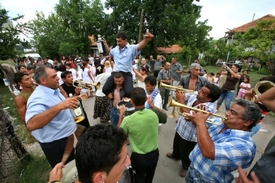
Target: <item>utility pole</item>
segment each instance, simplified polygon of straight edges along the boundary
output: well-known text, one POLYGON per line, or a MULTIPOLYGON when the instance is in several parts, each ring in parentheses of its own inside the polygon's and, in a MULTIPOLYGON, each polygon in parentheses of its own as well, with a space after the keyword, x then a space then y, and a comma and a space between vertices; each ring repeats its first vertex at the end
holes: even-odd
POLYGON ((138 44, 141 40, 142 29, 143 23, 144 9, 142 9, 141 12, 139 25, 139 29, 138 42, 138 44))

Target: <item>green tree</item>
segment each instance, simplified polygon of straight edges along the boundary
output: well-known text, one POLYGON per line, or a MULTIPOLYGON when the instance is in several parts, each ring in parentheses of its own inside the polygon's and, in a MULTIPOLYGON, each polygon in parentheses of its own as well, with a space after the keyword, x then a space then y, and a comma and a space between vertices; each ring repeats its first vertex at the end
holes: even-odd
POLYGON ((20 20, 23 16, 18 16, 14 18, 9 17, 8 15, 8 11, 5 9, 0 8, 0 59, 5 60, 11 58, 13 58, 12 59, 17 57, 16 46, 18 44, 26 44, 27 42, 25 39, 21 40, 20 37, 21 34, 24 34, 26 23, 20 23, 16 21, 20 20), (16 25, 14 27, 12 22, 17 22, 16 25))
POLYGON ((273 20, 264 20, 257 23, 256 27, 251 28, 247 31, 244 33, 239 33, 235 36, 242 45, 243 43, 243 47, 246 48, 243 52, 243 56, 247 56, 257 58, 261 61, 261 65, 265 66, 270 70, 273 75, 275 74, 274 63, 275 65, 275 49, 274 45, 275 35, 275 21, 273 20))
POLYGON ((240 57, 242 53, 243 48, 239 43, 238 41, 235 41, 231 39, 220 38, 219 40, 213 40, 209 42, 209 48, 204 52, 205 58, 206 56, 206 61, 213 65, 218 61, 216 60, 230 61, 234 60, 240 57))
POLYGON ((87 0, 60 0, 58 4, 55 7, 55 12, 51 14, 47 17, 42 13, 37 13, 35 18, 32 22, 31 30, 33 31, 35 44, 39 51, 43 55, 48 55, 57 57, 61 55, 72 55, 76 54, 85 56, 89 53, 91 44, 88 36, 101 34, 104 30, 104 27, 102 27, 102 22, 104 22, 105 13, 103 11, 103 6, 100 0, 95 0, 91 1, 87 0))
MULTIPOLYGON (((197 21, 200 16, 201 7, 193 3, 193 0, 180 1, 172 0, 158 0, 134 1, 112 0, 106 0, 106 8, 111 8, 114 10, 110 15, 110 19, 112 35, 116 34, 118 31, 118 26, 123 25, 123 29, 128 33, 129 41, 134 40, 134 42, 138 42, 139 25, 142 8, 144 11, 144 21, 146 18, 147 24, 144 22, 142 33, 148 30, 156 36, 149 44, 143 52, 144 55, 154 54, 156 50, 156 47, 173 45, 174 43, 184 47, 191 47, 191 55, 198 55, 198 52, 203 51, 208 44, 208 33, 211 29, 211 27, 206 25, 207 21, 201 22, 197 21)), ((186 59, 189 55, 183 55, 186 59)), ((113 41, 111 44, 115 44, 113 41)))

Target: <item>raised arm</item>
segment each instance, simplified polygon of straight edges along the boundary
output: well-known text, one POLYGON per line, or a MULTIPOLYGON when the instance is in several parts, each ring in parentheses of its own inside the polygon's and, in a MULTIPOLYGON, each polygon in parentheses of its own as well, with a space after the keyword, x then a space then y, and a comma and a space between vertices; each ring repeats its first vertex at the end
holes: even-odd
POLYGON ((204 114, 201 112, 195 112, 195 114, 194 115, 190 114, 187 114, 187 117, 196 125, 197 137, 197 141, 203 156, 206 158, 214 160, 215 154, 215 146, 213 141, 209 135, 206 123, 207 118, 211 115, 211 113, 205 114, 204 114))
POLYGON ((63 101, 57 104, 45 111, 35 115, 32 117, 27 121, 26 122, 26 126, 29 131, 32 131, 43 127, 49 123, 60 111, 65 109, 72 108, 72 109, 77 107, 78 105, 78 99, 75 97, 70 97, 72 98, 67 98, 63 101))
POLYGON ((239 79, 241 78, 241 75, 237 73, 236 73, 230 69, 231 68, 226 65, 224 65, 226 68, 228 72, 230 72, 233 77, 239 79))
POLYGON ((268 108, 272 111, 275 112, 275 94, 274 96, 275 91, 275 87, 274 87, 270 89, 265 92, 258 97, 260 102, 261 102, 268 108))
POLYGON ((132 68, 134 72, 140 80, 141 78, 142 80, 142 75, 136 70, 134 66, 132 68))
POLYGON ((153 39, 154 35, 148 32, 146 32, 144 36, 144 39, 138 44, 137 49, 140 50, 144 48, 148 43, 149 42, 153 39))
POLYGON ((107 43, 106 39, 103 39, 103 45, 105 46, 105 50, 108 55, 110 51, 110 49, 107 43))

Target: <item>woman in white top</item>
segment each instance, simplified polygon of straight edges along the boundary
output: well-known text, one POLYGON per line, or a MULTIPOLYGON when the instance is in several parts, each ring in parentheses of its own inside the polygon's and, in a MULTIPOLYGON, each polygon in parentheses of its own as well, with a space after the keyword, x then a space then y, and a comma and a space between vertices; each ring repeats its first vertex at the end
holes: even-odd
MULTIPOLYGON (((92 77, 91 71, 89 67, 89 65, 85 60, 83 63, 83 69, 82 78, 84 82, 92 83, 96 83, 94 81, 93 75, 92 77)), ((83 92, 87 93, 88 97, 92 97, 93 95, 90 91, 86 89, 82 89, 82 93, 83 92)))
POLYGON ((141 87, 145 89, 145 85, 144 80, 148 75, 148 73, 149 69, 147 65, 145 66, 140 68, 140 72, 139 72, 134 68, 136 67, 132 67, 134 72, 138 78, 138 87, 141 87))

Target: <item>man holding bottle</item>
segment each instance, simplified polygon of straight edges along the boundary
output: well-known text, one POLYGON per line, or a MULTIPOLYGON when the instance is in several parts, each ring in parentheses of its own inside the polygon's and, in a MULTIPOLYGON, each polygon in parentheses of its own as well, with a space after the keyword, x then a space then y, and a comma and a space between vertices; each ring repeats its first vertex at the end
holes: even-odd
MULTIPOLYGON (((47 67, 42 66, 37 69, 35 73, 35 80, 38 85, 29 98, 27 104, 27 109, 25 119, 27 128, 38 141, 48 161, 53 168, 57 163, 61 162, 62 157, 64 152, 68 137, 72 135, 75 131, 77 127, 69 109, 73 109, 78 107, 78 101, 76 97, 70 98, 66 98, 60 93, 59 86, 58 78, 55 70, 47 67)), ((74 155, 73 150, 67 161, 68 162, 74 159, 74 155)))

